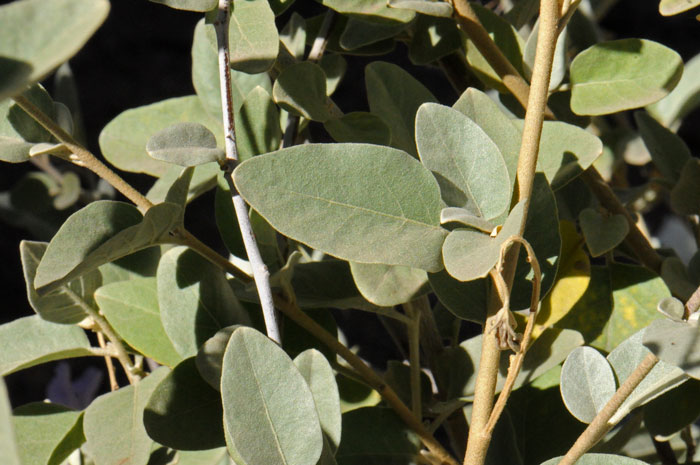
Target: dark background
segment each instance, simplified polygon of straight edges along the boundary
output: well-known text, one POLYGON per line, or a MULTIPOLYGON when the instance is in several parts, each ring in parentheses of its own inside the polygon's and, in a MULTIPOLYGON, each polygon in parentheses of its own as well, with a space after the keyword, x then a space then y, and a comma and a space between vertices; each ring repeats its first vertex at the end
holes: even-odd
MULTIPOLYGON (((102 128, 122 111, 168 98, 194 93, 190 77, 190 51, 193 29, 201 15, 172 9, 144 0, 115 0, 105 23, 71 62, 80 93, 80 99, 90 150, 99 154, 97 139, 102 128)), ((658 1, 621 0, 608 14, 601 26, 614 33, 611 38, 639 37, 658 41, 680 52, 685 62, 700 52, 700 23, 692 12, 668 18, 657 13, 658 1)), ((366 110, 366 100, 363 94, 364 67, 368 62, 379 59, 400 64, 426 85, 443 104, 451 104, 458 96, 437 68, 415 67, 408 62, 406 47, 400 43, 394 52, 384 57, 347 57, 348 72, 333 98, 344 111, 366 110)), ((26 231, 0 224, 1 290, 0 324, 33 313, 27 302, 18 249, 19 240, 32 239, 26 231)), ((13 405, 44 399, 46 384, 55 370, 43 365, 8 376, 7 381, 13 405)), ((188 227, 205 241, 221 248, 216 232, 200 225, 211 225, 213 196, 204 196, 188 208, 188 227)), ((686 119, 679 133, 689 145, 694 155, 700 154, 700 112, 696 112, 686 119)), ((3 164, 0 170, 0 191, 9 190, 24 172, 33 168, 29 164, 17 165, 3 164)), ((293 7, 278 19, 278 25, 284 25, 292 10, 307 18, 325 10, 313 0, 297 0, 293 7)), ((153 180, 145 176, 125 174, 126 178, 145 192, 153 180)), ((88 366, 103 364, 99 359, 71 361, 74 374, 78 374, 88 366)), ((374 316, 355 311, 353 318, 360 319, 362 325, 377 325, 374 316)), ((51 79, 45 85, 51 91, 51 79)), ((387 341, 386 350, 393 350, 387 341)))

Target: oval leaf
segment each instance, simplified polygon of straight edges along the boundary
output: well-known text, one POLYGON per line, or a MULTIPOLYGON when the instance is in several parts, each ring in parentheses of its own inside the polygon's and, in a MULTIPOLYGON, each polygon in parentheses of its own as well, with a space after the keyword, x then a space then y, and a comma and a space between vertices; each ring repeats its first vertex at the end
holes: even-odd
POLYGON ((427 282, 427 273, 423 270, 401 266, 366 264, 351 262, 350 265, 355 283, 362 294, 369 302, 379 306, 389 307, 410 301, 419 295, 423 287, 427 282))
POLYGON ((385 147, 361 144, 311 144, 286 149, 253 158, 239 165, 234 172, 234 181, 240 193, 272 226, 283 234, 310 246, 343 259, 361 262, 408 266, 438 272, 442 267, 440 251, 446 232, 439 226, 440 202, 438 185, 428 170, 403 152, 385 147))
POLYGON ((108 0, 59 0, 48 2, 41 0, 16 2, 0 7, 0 65, 0 100, 21 92, 26 86, 42 79, 61 64, 78 52, 107 17, 110 6, 108 0))
POLYGON ((700 415, 700 398, 697 394, 700 390, 700 380, 691 379, 658 397, 644 406, 644 425, 656 439, 667 439, 695 421, 700 415))
POLYGON ((659 170, 667 182, 672 185, 678 181, 681 176, 684 165, 692 158, 690 150, 682 139, 670 130, 666 128, 645 112, 639 111, 634 113, 634 117, 645 145, 648 150, 654 164, 659 170))
POLYGON ((310 119, 323 122, 328 120, 331 116, 330 109, 331 105, 326 94, 326 77, 324 71, 319 65, 309 62, 300 62, 292 65, 284 69, 275 82, 272 93, 273 99, 283 108, 297 115, 310 119))
POLYGON ((678 322, 666 319, 661 319, 651 323, 645 330, 643 341, 644 346, 657 356, 660 360, 683 369, 690 376, 700 380, 700 326, 685 322, 678 322))
POLYGON ((149 0, 155 3, 163 4, 171 8, 191 11, 206 12, 216 8, 219 0, 149 0))
POLYGON ((670 94, 661 100, 647 107, 647 111, 666 127, 675 127, 689 113, 695 109, 700 102, 700 80, 696 79, 700 71, 700 53, 685 63, 683 75, 677 85, 670 94))
POLYGON ((464 208, 485 219, 489 220, 497 217, 507 209, 510 203, 509 176, 505 162, 497 146, 477 124, 456 110, 442 105, 428 103, 421 106, 416 115, 416 142, 421 162, 434 173, 441 188, 442 197, 448 206, 464 208))
POLYGON ((412 10, 425 15, 444 17, 451 17, 453 12, 453 8, 451 4, 429 0, 388 0, 388 7, 412 10))
POLYGON ((85 441, 82 429, 82 412, 72 410, 59 404, 53 404, 45 402, 39 402, 22 405, 13 412, 14 425, 23 465, 59 465, 76 449, 85 441))
MULTIPOLYGON (((576 461, 576 465, 647 465, 646 462, 618 455, 594 453, 588 453, 590 454, 585 454, 576 461)), ((544 461, 541 465, 557 465, 563 458, 563 456, 544 461)))
POLYGON ((4 378, 0 377, 0 461, 5 464, 10 465, 21 465, 19 450, 13 425, 11 407, 4 378))
POLYGON ((211 162, 220 162, 225 159, 225 152, 217 146, 216 139, 213 133, 200 123, 176 123, 158 132, 149 139, 146 145, 146 150, 152 158, 183 166, 194 166, 211 162))
POLYGON ((585 208, 579 215, 580 226, 590 252, 593 257, 598 257, 613 249, 623 241, 629 232, 629 226, 625 217, 621 214, 617 214, 606 216, 591 208, 585 208))
POLYGON ((561 392, 564 403, 573 416, 585 423, 590 423, 616 391, 615 377, 612 369, 606 358, 596 350, 590 347, 579 347, 570 353, 563 365, 561 373, 561 392))
POLYGON ((689 10, 696 7, 700 4, 700 0, 661 0, 659 6, 659 11, 662 15, 667 16, 675 15, 689 10))
POLYGON ((244 463, 251 465, 281 463, 289 465, 306 465, 316 463, 321 454, 323 442, 322 433, 312 393, 307 383, 291 360, 279 346, 262 334, 252 328, 238 328, 232 335, 224 355, 221 382, 225 431, 230 452, 241 457, 244 463))
POLYGON ((236 70, 251 74, 260 73, 268 70, 274 62, 277 56, 279 48, 279 37, 275 21, 275 16, 267 0, 234 0, 229 27, 229 45, 231 66, 236 70))
POLYGON ((324 123, 324 127, 334 140, 338 142, 346 142, 369 143, 379 145, 390 145, 391 137, 391 131, 388 125, 379 117, 373 114, 365 112, 352 112, 346 114, 339 118, 329 120, 324 123))
POLYGON ((587 115, 602 115, 644 106, 656 102, 664 97, 676 86, 683 72, 683 63, 681 57, 674 51, 653 41, 638 39, 623 39, 596 44, 578 54, 573 61, 570 68, 572 91, 571 108, 576 114, 587 115))

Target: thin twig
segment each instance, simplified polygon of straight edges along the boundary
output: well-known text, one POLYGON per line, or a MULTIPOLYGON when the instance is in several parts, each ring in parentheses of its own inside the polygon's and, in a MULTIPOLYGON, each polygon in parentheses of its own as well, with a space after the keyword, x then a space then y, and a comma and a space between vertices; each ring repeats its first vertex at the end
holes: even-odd
POLYGON ((680 436, 686 446, 686 456, 685 463, 689 464, 693 463, 693 459, 695 455, 696 447, 696 443, 693 437, 692 432, 692 425, 688 425, 681 430, 680 436))
POLYGON ((297 307, 276 295, 275 303, 280 310, 302 327, 308 331, 328 347, 348 362, 354 369, 371 387, 375 389, 387 404, 392 408, 408 427, 412 429, 418 435, 425 446, 434 454, 439 457, 443 464, 452 465, 458 465, 458 463, 432 435, 421 422, 399 398, 390 386, 356 355, 327 331, 297 307))
MULTIPOLYGON (((120 389, 116 379, 114 367, 111 356, 107 355, 104 357, 109 379, 111 392, 120 389)), ((105 349, 106 347, 104 335, 100 332, 98 332, 97 337, 100 348, 105 349)))
POLYGON ((699 310, 700 308, 700 287, 698 287, 693 293, 686 303, 684 311, 684 319, 687 320, 691 314, 699 310))
POLYGON ((649 353, 640 363, 619 388, 576 441, 559 463, 559 465, 572 465, 585 453, 593 447, 596 443, 602 439, 605 435, 614 425, 609 423, 610 420, 622 404, 642 381, 658 362, 658 358, 653 354, 649 353))
POLYGON ((281 338, 273 301, 269 278, 269 271, 262 259, 249 218, 247 205, 236 189, 232 179, 232 174, 238 160, 235 132, 235 126, 231 88, 231 77, 229 60, 228 35, 228 29, 230 17, 230 0, 219 0, 218 14, 214 24, 217 39, 223 121, 225 132, 225 145, 227 162, 224 166, 224 176, 229 186, 236 215, 246 251, 252 268, 263 314, 268 337, 281 345, 281 338))
POLYGON ((334 21, 335 15, 334 10, 328 9, 325 14, 321 25, 308 56, 307 60, 311 62, 318 62, 324 54, 328 42, 330 29, 334 21))
POLYGON ((420 358, 420 330, 421 314, 410 301, 402 305, 412 321, 407 326, 409 350, 410 381, 411 387, 411 398, 412 412, 417 418, 422 419, 421 373, 420 358))

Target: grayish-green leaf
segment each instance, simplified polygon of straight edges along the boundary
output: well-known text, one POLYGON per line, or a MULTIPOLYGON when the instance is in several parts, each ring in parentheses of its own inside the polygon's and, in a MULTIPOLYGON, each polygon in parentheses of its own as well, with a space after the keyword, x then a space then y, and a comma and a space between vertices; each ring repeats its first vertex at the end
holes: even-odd
POLYGON ((21 163, 29 160, 29 153, 34 143, 26 142, 13 126, 8 118, 9 109, 13 106, 13 101, 8 99, 4 101, 0 102, 0 160, 12 163, 21 163))
POLYGON ((181 215, 181 208, 175 204, 163 203, 150 208, 142 218, 136 208, 129 204, 113 201, 97 201, 92 203, 70 216, 52 239, 37 269, 34 284, 40 294, 48 292, 77 277, 104 264, 150 246, 163 242, 169 231, 175 226, 181 215))
POLYGON ((95 299, 101 311, 120 336, 131 346, 146 356, 153 359, 161 364, 172 367, 179 363, 182 359, 167 336, 160 318, 160 313, 155 278, 141 278, 113 283, 102 287, 95 292, 95 299))
POLYGON ((625 217, 621 214, 609 215, 604 215, 591 208, 585 208, 579 215, 580 226, 590 252, 593 257, 598 257, 613 249, 622 242, 629 232, 629 226, 625 217))
MULTIPOLYGON (((616 423, 633 409, 646 403, 687 380, 688 376, 679 368, 660 360, 644 379, 627 398, 615 414, 611 422, 616 423)), ((610 353, 607 358, 613 368, 619 385, 627 379, 647 355, 651 353, 643 344, 646 328, 637 332, 625 340, 610 353)))
POLYGON ((184 358, 196 355, 198 348, 221 328, 234 324, 248 322, 247 315, 236 298, 223 273, 220 269, 191 250, 184 247, 175 247, 163 255, 158 267, 157 278, 158 302, 160 306, 160 315, 165 331, 179 354, 184 358))
MULTIPOLYGON (((195 96, 185 96, 166 100, 152 104, 124 111, 109 123, 105 127, 100 134, 99 143, 102 153, 111 164, 122 170, 147 174, 158 177, 166 173, 170 168, 171 164, 149 157, 146 151, 146 146, 150 137, 160 131, 176 123, 183 122, 193 122, 202 124, 215 134, 222 134, 221 123, 207 113, 199 99, 195 96)), ((223 147, 223 137, 219 140, 223 147)))
POLYGON ((425 103, 418 110, 415 123, 416 142, 421 162, 434 173, 440 186, 443 200, 450 206, 465 208, 478 216, 488 220, 498 217, 508 208, 510 201, 509 176, 505 162, 498 147, 476 123, 458 111, 442 105, 425 103))
POLYGON ((377 43, 383 40, 391 39, 403 30, 407 28, 408 24, 397 22, 383 22, 365 21, 356 16, 349 17, 344 29, 339 39, 339 44, 343 49, 350 50, 358 49, 364 46, 377 43))
POLYGON ((162 367, 137 383, 103 395, 94 400, 85 411, 83 423, 86 440, 85 449, 93 459, 96 465, 146 465, 149 459, 153 442, 147 433, 143 424, 143 414, 147 401, 158 384, 166 377, 170 370, 162 367))
MULTIPOLYGON (((479 20, 502 52, 519 73, 523 73, 522 65, 523 61, 522 56, 525 43, 513 26, 496 13, 478 3, 473 2, 472 6, 479 20)), ((466 53, 466 57, 471 69, 477 77, 489 87, 494 88, 500 92, 508 92, 498 75, 478 50, 474 43, 464 35, 466 53)))
POLYGON ((610 365, 603 355, 595 349, 586 346, 574 349, 569 355, 563 365, 561 373, 561 382, 560 386, 563 401, 570 413, 579 420, 585 423, 590 423, 616 391, 616 385, 614 373, 610 365))
POLYGON ((155 3, 163 4, 171 8, 183 10, 202 12, 206 12, 216 8, 219 0, 149 0, 155 3))
POLYGON ((283 234, 310 246, 343 259, 367 263, 403 265, 435 272, 442 268, 440 249, 446 233, 439 225, 440 202, 438 185, 428 170, 405 153, 391 148, 364 144, 312 144, 285 149, 248 160, 237 167, 234 173, 236 187, 249 204, 263 216, 272 226, 283 234))
POLYGON ((75 172, 68 172, 62 173, 60 185, 60 191, 54 198, 53 205, 58 210, 64 210, 76 204, 80 197, 81 193, 80 178, 75 172))
POLYGON ((451 53, 461 49, 462 41, 462 37, 454 19, 422 15, 419 15, 413 26, 413 35, 409 44, 409 57, 412 62, 417 65, 425 65, 436 61, 451 53))
POLYGON ((375 21, 382 23, 391 22, 397 22, 406 23, 412 20, 416 13, 412 11, 389 8, 385 1, 363 0, 365 1, 349 0, 321 0, 322 4, 340 13, 362 16, 363 19, 375 21))
MULTIPOLYGON (((10 108, 7 115, 7 118, 12 126, 23 139, 28 142, 49 142, 54 140, 52 135, 40 124, 17 104, 13 104, 10 108)), ((49 117, 53 120, 57 119, 54 102, 44 87, 39 84, 36 84, 21 94, 49 117)))
POLYGON ((273 151, 279 148, 282 135, 280 124, 279 112, 268 93, 263 87, 257 86, 247 94, 241 107, 235 116, 236 134, 236 143, 240 162, 254 156, 273 151))
POLYGON ((367 143, 379 145, 390 145, 391 139, 391 131, 388 125, 378 116, 374 114, 366 112, 352 112, 345 114, 339 118, 330 119, 324 123, 324 127, 329 134, 338 142, 345 143, 355 142, 356 143, 367 143))
MULTIPOLYGON (((201 104, 208 114, 217 122, 221 121, 221 107, 220 84, 218 62, 218 54, 214 29, 211 24, 206 24, 204 18, 197 23, 195 28, 192 49, 192 82, 201 104)), ((235 70, 231 70, 231 87, 234 110, 238 110, 242 104, 246 95, 257 86, 263 87, 266 91, 270 92, 272 87, 268 73, 250 74, 235 70)), ((210 127, 216 135, 221 131, 219 123, 219 129, 215 130, 210 127)))
POLYGON ((644 331, 643 345, 652 352, 662 361, 680 368, 693 378, 700 379, 700 326, 690 323, 673 321, 666 319, 661 319, 651 323, 644 331))
POLYGON ((347 69, 347 62, 341 54, 325 53, 319 62, 319 64, 323 70, 326 77, 326 92, 329 97, 335 92, 347 69))
POLYGON ((157 204, 165 201, 175 203, 183 207, 189 202, 210 190, 216 185, 216 176, 222 172, 218 164, 211 163, 195 167, 188 167, 194 171, 190 176, 181 166, 171 165, 169 169, 165 174, 161 175, 148 192, 146 196, 152 203, 157 204), (179 191, 185 183, 185 176, 191 177, 186 194, 186 202, 169 200, 168 197, 173 195, 172 189, 179 191))
MULTIPOLYGON (((646 462, 631 458, 618 455, 595 453, 588 453, 579 458, 576 462, 577 465, 647 465, 646 462)), ((563 456, 544 461, 541 465, 557 465, 563 458, 563 456)))
POLYGON ((201 451, 178 451, 178 460, 177 465, 231 465, 231 460, 224 446, 220 448, 212 449, 201 451))
POLYGON ((0 463, 11 465, 22 465, 17 444, 15 432, 13 427, 11 406, 9 400, 6 386, 3 378, 0 376, 0 463))
POLYGON ((441 214, 440 218, 441 224, 457 223, 488 234, 492 233, 496 227, 495 224, 480 217, 475 215, 467 210, 462 208, 452 207, 448 207, 441 210, 441 214))
POLYGON ((292 65, 284 69, 275 82, 272 93, 273 99, 283 108, 297 115, 317 121, 326 122, 331 116, 330 107, 326 91, 326 77, 321 67, 315 63, 307 62, 300 62, 292 65))
POLYGON ((685 215, 695 215, 700 213, 700 189, 697 187, 700 186, 700 161, 696 158, 688 158, 682 169, 678 180, 671 191, 671 206, 677 213, 685 215))
POLYGON ((37 402, 24 405, 16 409, 13 413, 14 426, 23 465, 59 465, 76 449, 85 441, 82 428, 82 412, 72 410, 61 405, 43 402, 37 402))
POLYGON ((437 101, 433 95, 419 82, 403 69, 394 64, 378 61, 369 64, 365 69, 365 79, 370 110, 390 126, 393 146, 403 150, 410 154, 417 156, 414 138, 416 112, 423 103, 437 101))
POLYGON ((197 370, 194 358, 189 358, 178 364, 156 387, 145 406, 143 422, 148 435, 157 443, 179 450, 204 450, 225 446, 222 417, 223 413, 221 399, 217 391, 204 381, 197 370))
POLYGON ((578 54, 571 63, 570 74, 572 89, 571 109, 577 114, 588 115, 602 115, 645 106, 662 99, 676 86, 683 72, 683 63, 681 57, 673 50, 653 41, 638 39, 623 39, 596 44, 578 54))
POLYGON ((425 15, 444 17, 451 17, 453 12, 453 8, 451 4, 433 0, 388 0, 388 6, 394 8, 405 9, 412 10, 425 15))
POLYGON ((696 79, 700 71, 700 53, 685 63, 683 75, 677 85, 672 92, 661 100, 646 107, 647 111, 665 126, 671 128, 676 127, 685 116, 696 108, 700 102, 700 80, 696 79))
POLYGON ((55 360, 91 355, 89 342, 83 330, 76 326, 61 325, 42 320, 38 315, 20 318, 0 326, 0 339, 4 349, 0 353, 0 375, 6 375, 22 369, 55 360))
POLYGON ((303 60, 305 51, 306 41, 306 24, 304 18, 296 12, 293 12, 287 23, 280 32, 280 40, 291 54, 298 60, 303 60))
POLYGON ((322 353, 314 349, 308 349, 295 357, 294 363, 311 390, 323 433, 328 440, 332 451, 336 451, 341 441, 341 423, 342 423, 338 388, 333 371, 329 363, 322 353))
POLYGON ((260 73, 268 70, 272 65, 277 57, 279 46, 279 37, 275 22, 275 17, 267 0, 234 0, 229 27, 229 45, 231 66, 237 70, 251 74, 260 73))
POLYGON ((461 281, 470 281, 487 275, 497 262, 499 258, 502 244, 510 237, 518 234, 523 218, 523 212, 524 204, 521 202, 516 205, 510 213, 505 223, 497 236, 493 237, 488 234, 470 229, 457 229, 450 232, 443 246, 443 256, 446 270, 455 278, 461 281))
POLYGON ((380 407, 366 407, 353 410, 343 415, 343 439, 336 455, 337 465, 375 465, 416 463, 416 457, 419 453, 420 443, 418 436, 404 424, 392 409, 380 407))
POLYGON ((213 388, 219 392, 221 383, 221 374, 224 354, 231 335, 235 329, 240 325, 232 325, 219 330, 202 345, 199 349, 196 356, 196 366, 201 377, 213 388))
MULTIPOLYGON (((559 34, 555 48, 549 85, 549 90, 551 91, 557 88, 562 82, 567 71, 567 56, 568 36, 566 26, 559 34)), ((532 70, 534 66, 536 48, 537 46, 537 39, 539 28, 539 19, 532 30, 526 42, 523 53, 523 61, 526 78, 532 80, 532 70)))
POLYGON ((462 282, 455 279, 445 270, 438 273, 429 273, 429 281, 432 288, 441 303, 454 315, 462 319, 479 323, 484 323, 486 316, 487 306, 490 281, 480 280, 462 282))
POLYGON ((74 324, 79 322, 87 316, 84 305, 94 306, 93 292, 102 285, 102 278, 100 272, 96 270, 87 273, 79 278, 69 282, 50 293, 40 296, 36 291, 34 284, 36 269, 41 260, 48 245, 42 242, 22 241, 20 245, 20 253, 29 303, 37 314, 44 320, 56 323, 69 324, 74 324))
POLYGON ((368 301, 378 306, 389 307, 408 302, 421 294, 427 281, 427 274, 424 270, 400 266, 373 264, 367 264, 351 262, 350 265, 355 283, 362 294, 368 301))
POLYGON ((658 302, 657 310, 668 318, 674 321, 682 321, 685 311, 683 303, 675 297, 667 297, 658 302))
POLYGON ((151 158, 183 166, 194 166, 212 162, 220 162, 226 157, 223 149, 217 147, 216 139, 213 133, 203 125, 199 123, 184 122, 171 125, 151 136, 146 145, 146 150, 151 158))
POLYGON ((689 10, 696 7, 700 4, 700 0, 661 0, 659 4, 659 11, 662 15, 667 16, 675 15, 689 10))
POLYGON ((679 180, 684 166, 691 157, 691 153, 684 141, 645 112, 639 111, 633 114, 641 135, 644 142, 654 163, 669 184, 674 184, 679 180))
POLYGON ((39 81, 78 52, 106 18, 110 6, 108 0, 59 0, 48 2, 41 0, 27 0, 2 6, 0 10, 0 72, 0 101, 20 92, 28 85, 39 81))
POLYGON ((314 464, 320 457, 323 443, 322 432, 313 396, 308 384, 287 354, 271 340, 254 329, 241 327, 235 330, 231 337, 224 356, 221 383, 224 417, 224 425, 227 441, 246 464, 253 465, 285 464, 290 465, 303 465, 314 464))
POLYGON ((644 424, 651 434, 658 438, 667 439, 695 421, 700 415, 700 398, 697 394, 700 390, 700 380, 690 379, 679 386, 654 399, 644 406, 644 424))

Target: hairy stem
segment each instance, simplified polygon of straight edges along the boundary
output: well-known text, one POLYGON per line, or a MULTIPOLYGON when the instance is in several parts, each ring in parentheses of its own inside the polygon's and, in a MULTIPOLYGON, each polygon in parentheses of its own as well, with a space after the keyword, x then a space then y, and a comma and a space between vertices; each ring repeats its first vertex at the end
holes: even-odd
POLYGON ((584 454, 593 447, 596 443, 602 439, 605 435, 614 425, 609 423, 610 420, 622 404, 642 381, 658 362, 658 358, 653 354, 649 353, 640 363, 619 388, 576 441, 559 463, 559 465, 572 465, 584 454))
POLYGON ((416 432, 427 449, 440 459, 444 465, 457 465, 457 462, 431 434, 422 423, 399 398, 390 386, 355 354, 317 323, 294 305, 277 296, 275 301, 279 309, 298 324, 312 334, 333 351, 347 361, 354 370, 373 388, 378 392, 383 399, 399 416, 409 428, 416 432))
MULTIPOLYGON (((540 19, 537 46, 533 72, 532 87, 529 91, 517 172, 518 195, 519 201, 525 204, 523 219, 518 234, 523 234, 531 197, 542 127, 546 110, 549 84, 554 52, 558 33, 557 26, 559 18, 559 4, 557 0, 540 0, 540 19)), ((492 294, 491 304, 484 327, 481 358, 476 381, 474 402, 464 465, 480 465, 484 463, 491 438, 488 428, 488 422, 491 417, 500 357, 500 346, 495 333, 490 330, 498 323, 500 309, 504 299, 492 294)), ((503 274, 509 293, 511 289, 519 252, 519 244, 516 243, 506 258, 503 274)))
POLYGON ((411 397, 412 411, 416 418, 422 419, 421 384, 420 347, 420 330, 421 314, 411 301, 403 305, 412 322, 407 325, 409 352, 410 375, 411 391, 411 397))
POLYGON ((273 301, 269 278, 269 271, 262 259, 249 218, 247 205, 236 189, 232 179, 232 174, 238 160, 235 132, 233 101, 231 91, 231 75, 229 62, 228 31, 230 16, 230 0, 219 0, 218 14, 214 24, 217 39, 223 121, 225 132, 225 145, 227 162, 224 169, 224 176, 231 190, 232 201, 245 247, 253 272, 263 314, 268 337, 281 345, 281 338, 273 301))

